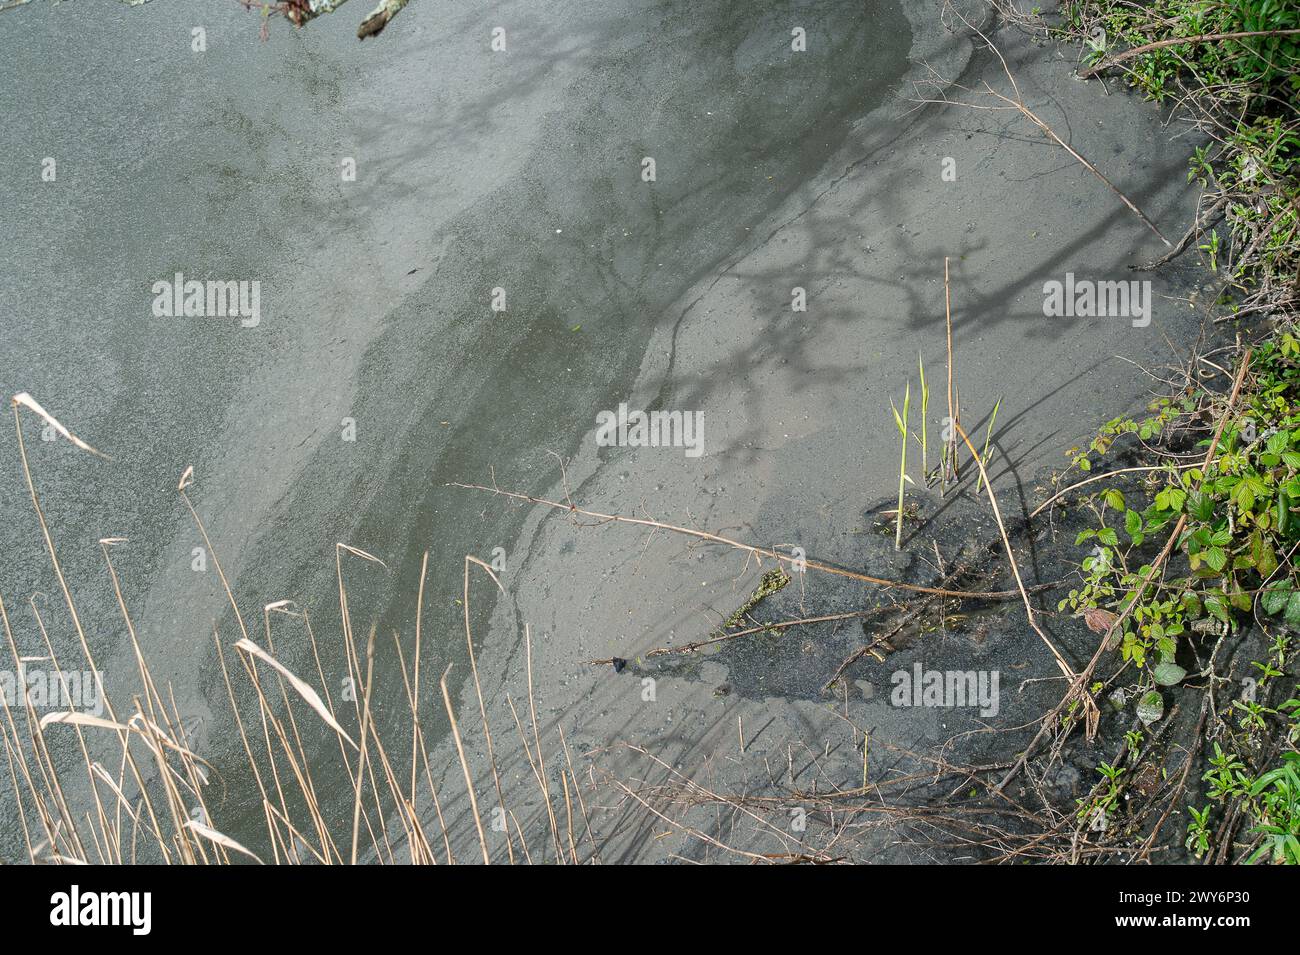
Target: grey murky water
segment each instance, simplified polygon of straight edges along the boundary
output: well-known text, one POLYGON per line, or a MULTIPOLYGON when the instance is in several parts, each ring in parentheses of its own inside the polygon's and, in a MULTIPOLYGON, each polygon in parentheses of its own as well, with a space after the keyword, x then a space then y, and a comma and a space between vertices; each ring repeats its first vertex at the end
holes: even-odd
MULTIPOLYGON (((195 466, 193 497, 251 628, 259 631, 262 604, 289 597, 310 608, 332 672, 342 671, 333 548, 338 540, 378 555, 392 571, 345 559, 354 628, 410 638, 421 555, 430 552, 425 621, 431 672, 464 655, 458 599, 463 554, 513 547, 522 513, 441 486, 452 480, 488 481, 492 466, 525 488, 573 451, 601 411, 625 399, 654 328, 673 319, 684 295, 812 176, 904 72, 911 34, 896 5, 845 0, 745 2, 414 4, 378 43, 357 44, 345 14, 296 32, 282 23, 260 44, 256 17, 231 4, 206 7, 158 1, 134 10, 111 4, 32 5, 0 17, 1 294, 6 310, 0 381, 7 393, 28 390, 72 429, 114 459, 110 465, 28 433, 34 467, 61 556, 112 688, 133 678, 96 539, 129 537, 115 559, 147 651, 192 718, 207 722, 207 754, 220 768, 239 755, 215 713, 227 710, 212 641, 213 625, 228 644, 238 633, 212 571, 191 570, 198 536, 174 489, 182 470, 195 466), (260 280, 262 323, 250 329, 230 320, 153 318, 150 285, 178 271, 192 278, 260 280), (789 51, 792 24, 817 38, 806 54, 789 51), (506 26, 508 53, 489 52, 489 30, 506 26), (190 29, 205 26, 208 51, 191 52, 190 29), (57 181, 40 181, 40 159, 57 159, 57 181), (641 181, 642 158, 655 158, 657 182, 641 181), (490 310, 492 289, 505 289, 506 312, 490 310), (344 158, 356 159, 357 181, 342 181, 344 158), (356 442, 342 440, 346 418, 355 421, 356 442)), ((56 593, 25 496, 12 432, 0 436, 0 586, 23 644, 37 640, 28 595, 56 593)), ((391 652, 380 654, 380 722, 399 720, 404 703, 391 652)), ((276 622, 277 647, 290 666, 312 672, 300 628, 276 622)), ((54 637, 71 654, 71 627, 59 601, 38 597, 54 637)), ((234 787, 231 805, 254 795, 234 787)))

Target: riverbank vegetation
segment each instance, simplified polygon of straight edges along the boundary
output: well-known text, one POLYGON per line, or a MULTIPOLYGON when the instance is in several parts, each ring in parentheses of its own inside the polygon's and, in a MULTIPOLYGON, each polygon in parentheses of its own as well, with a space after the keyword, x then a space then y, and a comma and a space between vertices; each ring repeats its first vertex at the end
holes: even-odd
POLYGON ((1204 142, 1190 149, 1188 178, 1202 189, 1197 220, 1171 252, 1148 269, 1192 251, 1217 278, 1218 293, 1204 304, 1209 335, 1227 344, 1195 343, 1180 367, 1160 377, 1162 394, 1143 417, 1107 421, 1089 447, 1072 450, 1073 468, 1089 473, 1086 491, 1064 497, 1091 515, 1093 525, 1079 532, 1080 583, 1059 603, 1101 631, 1122 665, 1116 674, 1089 687, 1092 694, 1133 709, 1140 725, 1122 759, 1099 767, 1099 783, 1079 805, 1080 818, 1101 820, 1142 770, 1143 744, 1171 705, 1200 712, 1182 778, 1169 780, 1169 810, 1186 803, 1186 848, 1197 860, 1300 864, 1300 700, 1295 677, 1300 619, 1300 351, 1296 328, 1300 301, 1300 7, 1277 0, 1161 0, 1147 4, 1102 0, 1062 3, 1059 18, 1039 22, 1054 37, 1080 44, 1080 74, 1108 84, 1119 80, 1156 102, 1172 107, 1171 122, 1190 124, 1204 142), (1224 665, 1234 649, 1251 646, 1246 670, 1224 665), (1199 780, 1186 770, 1202 766, 1199 780))

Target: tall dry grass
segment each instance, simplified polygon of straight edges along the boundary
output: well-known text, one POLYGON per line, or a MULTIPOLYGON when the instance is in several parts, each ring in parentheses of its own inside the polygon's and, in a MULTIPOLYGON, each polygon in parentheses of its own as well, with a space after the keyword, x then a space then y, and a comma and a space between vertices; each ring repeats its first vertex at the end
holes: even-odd
MULTIPOLYGON (((125 864, 148 861, 172 864, 405 862, 449 865, 459 861, 435 780, 446 768, 431 761, 424 725, 430 705, 422 678, 422 615, 429 554, 424 554, 417 597, 413 656, 408 662, 397 634, 393 637, 406 705, 397 728, 384 740, 375 717, 375 700, 394 689, 375 684, 376 630, 358 641, 349 611, 344 557, 382 564, 376 556, 339 542, 334 550, 342 639, 352 706, 331 696, 318 640, 306 611, 287 599, 263 606, 261 634, 251 633, 189 491, 195 479, 188 467, 176 487, 213 562, 239 632, 225 637, 214 627, 212 636, 224 686, 235 750, 243 754, 233 772, 225 766, 220 782, 254 793, 265 822, 241 843, 226 833, 210 805, 216 772, 209 762, 194 752, 170 686, 161 686, 143 650, 112 555, 121 538, 99 540, 104 566, 131 646, 136 684, 127 697, 104 698, 103 717, 70 709, 40 713, 25 691, 12 707, 0 703, 4 761, 27 858, 37 864, 125 864), (276 653, 272 622, 283 615, 301 620, 315 665, 314 684, 284 665, 276 653), (350 793, 351 810, 343 819, 325 810, 323 793, 350 793), (310 753, 331 737, 340 757, 335 767, 310 753), (409 767, 395 756, 409 753, 409 767)), ((567 741, 559 737, 561 758, 546 764, 533 690, 531 632, 525 632, 531 741, 512 698, 506 696, 533 781, 545 806, 543 830, 531 846, 502 786, 470 629, 470 570, 477 564, 501 587, 489 566, 469 555, 464 562, 463 597, 465 635, 491 783, 495 846, 490 845, 474 773, 447 682, 450 665, 438 684, 477 837, 476 852, 462 853, 471 861, 587 863, 597 861, 596 843, 567 741)), ((36 489, 24 439, 23 413, 34 415, 80 450, 99 455, 24 392, 11 400, 23 475, 51 567, 75 631, 81 662, 94 674, 100 673, 36 489)), ((70 661, 59 659, 35 600, 30 603, 44 641, 45 657, 21 652, 11 627, 10 608, 0 595, 0 619, 19 687, 27 666, 38 659, 60 674, 70 661)))

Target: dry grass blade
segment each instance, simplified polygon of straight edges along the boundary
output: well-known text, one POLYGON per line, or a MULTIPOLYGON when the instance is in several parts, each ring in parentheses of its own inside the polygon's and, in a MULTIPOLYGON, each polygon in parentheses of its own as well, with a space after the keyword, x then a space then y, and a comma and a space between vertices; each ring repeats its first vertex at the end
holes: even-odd
POLYGON ((335 547, 354 555, 384 567, 387 569, 387 565, 379 558, 363 550, 338 542, 335 547))
POLYGON ((225 848, 242 854, 254 860, 260 864, 264 864, 260 858, 254 853, 233 839, 215 830, 192 819, 186 821, 185 826, 201 836, 225 848))
POLYGON ((269 665, 285 678, 302 699, 315 711, 320 718, 355 749, 359 749, 358 745, 341 726, 330 712, 314 689, 264 650, 247 638, 242 638, 233 645, 247 652, 269 665))
POLYGON ((69 711, 58 711, 48 713, 41 717, 39 723, 41 730, 54 723, 77 725, 120 731, 125 731, 130 728, 126 725, 85 713, 69 711))
POLYGON ((480 815, 472 777, 465 754, 447 684, 447 677, 451 669, 449 664, 440 681, 440 687, 449 720, 450 727, 464 777, 471 809, 482 853, 484 863, 490 866, 491 862, 487 842, 480 815))
POLYGON ((10 403, 16 408, 20 406, 27 408, 41 418, 61 436, 80 449, 107 460, 111 460, 107 456, 76 436, 43 408, 30 394, 24 392, 13 396, 10 403))
MULTIPOLYGON (((492 770, 494 785, 499 811, 505 812, 505 803, 497 765, 494 746, 482 691, 470 623, 470 596, 469 573, 471 564, 476 565, 483 569, 497 586, 499 591, 504 595, 505 590, 491 567, 480 559, 471 555, 465 555, 462 600, 463 619, 471 671, 483 727, 489 764, 492 770)), ((515 864, 513 845, 507 828, 506 837, 508 857, 510 864, 515 864)))

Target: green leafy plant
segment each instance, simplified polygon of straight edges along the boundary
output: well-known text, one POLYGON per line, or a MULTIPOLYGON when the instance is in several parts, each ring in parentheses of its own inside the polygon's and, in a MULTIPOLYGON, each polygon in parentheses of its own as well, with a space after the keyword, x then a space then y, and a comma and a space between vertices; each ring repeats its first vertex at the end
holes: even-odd
POLYGON ((1248 862, 1253 863, 1265 858, 1275 863, 1300 865, 1300 753, 1284 753, 1282 764, 1260 776, 1250 787, 1249 794, 1257 823, 1251 832, 1263 838, 1263 844, 1249 857, 1248 862))
POLYGON ((1210 831, 1208 825, 1208 818, 1212 808, 1208 805, 1200 811, 1191 806, 1187 807, 1193 821, 1189 824, 1185 845, 1198 859, 1202 858, 1209 849, 1210 831))

